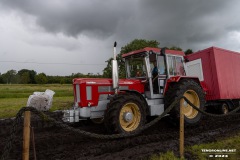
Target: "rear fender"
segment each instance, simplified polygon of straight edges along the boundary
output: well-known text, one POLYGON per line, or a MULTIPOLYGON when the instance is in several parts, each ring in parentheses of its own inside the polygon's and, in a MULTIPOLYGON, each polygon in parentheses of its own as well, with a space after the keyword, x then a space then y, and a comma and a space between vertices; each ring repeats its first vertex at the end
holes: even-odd
POLYGON ((204 82, 203 81, 201 82, 198 77, 194 77, 179 76, 175 76, 171 77, 168 79, 167 80, 164 91, 164 96, 167 91, 170 85, 174 84, 172 83, 177 83, 181 81, 181 80, 188 79, 194 80, 195 82, 199 84, 205 93, 207 93, 208 90, 204 82))

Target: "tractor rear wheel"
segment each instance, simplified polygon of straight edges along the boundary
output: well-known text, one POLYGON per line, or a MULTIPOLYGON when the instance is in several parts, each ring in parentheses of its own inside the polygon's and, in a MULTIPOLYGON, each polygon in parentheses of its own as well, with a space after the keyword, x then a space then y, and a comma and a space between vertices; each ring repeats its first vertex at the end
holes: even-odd
MULTIPOLYGON (((184 96, 193 104, 200 109, 203 110, 205 102, 204 94, 202 89, 198 83, 197 83, 193 80, 183 80, 170 86, 165 96, 165 109, 170 106, 172 102, 174 102, 176 98, 180 96, 184 96)), ((180 106, 184 107, 183 108, 183 112, 185 116, 184 120, 186 125, 192 125, 197 124, 200 120, 202 116, 202 114, 193 108, 183 99, 181 99, 175 106, 170 113, 170 116, 177 122, 179 122, 180 114, 180 106)))
POLYGON ((124 133, 134 131, 145 124, 146 118, 146 110, 144 104, 141 99, 137 96, 133 94, 119 94, 121 95, 116 95, 110 102, 107 109, 104 117, 105 125, 109 132, 114 133, 124 133))

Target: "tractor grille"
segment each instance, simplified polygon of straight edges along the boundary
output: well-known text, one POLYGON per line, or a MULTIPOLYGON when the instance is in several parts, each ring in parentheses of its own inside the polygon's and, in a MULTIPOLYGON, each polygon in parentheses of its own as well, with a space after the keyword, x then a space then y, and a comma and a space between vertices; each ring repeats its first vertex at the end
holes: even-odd
MULTIPOLYGON (((113 92, 113 87, 111 86, 99 86, 98 88, 98 92, 113 92)), ((127 86, 119 86, 119 90, 127 90, 130 88, 127 86)))
POLYGON ((111 92, 113 90, 112 86, 99 86, 98 88, 98 92, 111 92))

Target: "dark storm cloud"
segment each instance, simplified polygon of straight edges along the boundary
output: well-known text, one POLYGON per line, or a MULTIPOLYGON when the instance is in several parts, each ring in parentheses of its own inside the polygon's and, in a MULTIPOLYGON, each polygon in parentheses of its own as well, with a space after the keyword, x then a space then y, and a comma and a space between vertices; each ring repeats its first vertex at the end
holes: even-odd
POLYGON ((11 9, 17 10, 31 15, 36 17, 36 22, 47 31, 57 33, 61 32, 69 36, 75 37, 79 34, 83 33, 87 33, 93 36, 107 36, 111 35, 121 19, 127 18, 131 11, 129 4, 133 4, 134 1, 127 3, 127 1, 121 1, 121 2, 109 0, 102 1, 98 0, 91 0, 93 1, 83 0, 79 1, 73 0, 65 1, 53 0, 49 1, 45 0, 2 0, 1 3, 11 9))
POLYGON ((240 30, 239 25, 240 19, 238 15, 238 10, 235 6, 240 3, 237 1, 211 0, 207 1, 197 0, 172 1, 174 0, 167 1, 165 0, 159 1, 156 0, 149 3, 146 1, 142 2, 141 5, 145 9, 141 13, 142 17, 147 25, 143 25, 149 30, 143 33, 143 37, 158 39, 162 42, 166 44, 185 45, 183 44, 193 45, 199 43, 205 43, 218 40, 226 36, 231 29, 240 30))
POLYGON ((163 45, 176 45, 187 48, 195 48, 200 43, 210 43, 223 38, 231 31, 240 31, 240 18, 238 15, 238 9, 239 1, 235 0, 211 0, 207 1, 199 0, 183 0, 179 1, 173 0, 151 0, 145 1, 135 0, 131 1, 127 0, 123 0, 119 1, 115 0, 90 0, 83 0, 79 1, 75 0, 62 1, 56 0, 1 0, 2 5, 34 16, 36 19, 37 24, 44 28, 46 31, 56 33, 62 33, 68 36, 76 37, 81 34, 84 34, 91 37, 104 38, 112 37, 126 43, 136 38, 155 39, 159 41, 163 45))

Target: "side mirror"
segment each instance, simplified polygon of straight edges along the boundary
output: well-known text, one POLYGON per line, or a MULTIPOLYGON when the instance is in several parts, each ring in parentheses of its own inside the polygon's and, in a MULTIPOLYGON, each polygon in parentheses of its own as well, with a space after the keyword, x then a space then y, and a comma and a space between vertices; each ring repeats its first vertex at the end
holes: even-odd
POLYGON ((161 56, 165 56, 165 52, 166 48, 165 47, 161 49, 160 54, 161 56))

